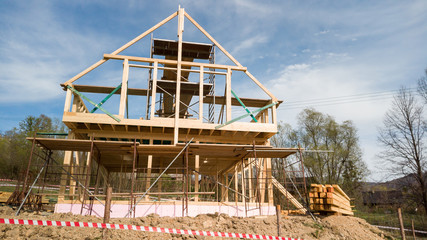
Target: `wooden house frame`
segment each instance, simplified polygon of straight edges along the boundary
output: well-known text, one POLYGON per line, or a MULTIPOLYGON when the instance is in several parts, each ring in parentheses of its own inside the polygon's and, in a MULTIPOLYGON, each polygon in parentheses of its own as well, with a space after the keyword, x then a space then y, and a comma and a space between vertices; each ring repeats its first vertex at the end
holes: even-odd
POLYGON ((202 213, 220 212, 238 216, 245 216, 274 214, 273 197, 273 184, 278 184, 271 175, 271 158, 284 158, 300 150, 292 148, 272 148, 268 140, 277 132, 277 107, 281 102, 269 91, 183 9, 179 10, 110 54, 104 54, 102 59, 67 81, 62 86, 66 92, 63 121, 70 129, 67 139, 28 138, 46 151, 65 150, 59 195, 56 211, 86 214, 100 214, 106 186, 113 186, 113 198, 112 217, 141 216, 153 212, 166 216, 186 215, 193 216, 202 213), (131 56, 119 54, 175 17, 178 18, 177 41, 161 40, 152 41, 152 53, 165 56, 165 58, 131 56), (76 81, 109 60, 123 61, 122 81, 118 87, 78 85, 76 81), (268 99, 239 98, 232 89, 232 72, 242 72, 267 95, 268 99), (126 116, 128 96, 146 96, 146 116, 138 119, 131 119, 126 116), (147 89, 128 87, 129 73, 130 68, 149 68, 150 75, 147 89), (188 20, 210 40, 211 44, 183 42, 184 18, 188 20), (212 91, 212 82, 206 82, 207 74, 211 79, 218 74, 225 77, 225 95, 221 96, 212 91), (120 94, 118 114, 112 114, 101 106, 113 94, 120 94), (212 48, 219 49, 235 65, 220 65, 212 61, 212 48), (180 191, 166 192, 163 179, 166 175, 179 183, 180 191), (102 102, 97 104, 84 94, 109 94, 102 102), (232 106, 242 106, 248 114, 232 118, 232 106), (211 111, 208 117, 204 117, 206 106, 221 106, 220 116, 214 116, 217 112, 211 111), (192 98, 197 98, 198 110, 191 109, 190 103, 192 98), (198 76, 198 82, 187 80, 190 73, 198 76), (207 63, 192 61, 194 59, 211 60, 207 63), (209 201, 202 200, 202 196, 210 196, 209 201), (91 112, 87 104, 95 105, 91 112), (251 122, 241 121, 250 116, 251 122), (191 117, 190 110, 198 117, 191 117), (103 113, 93 113, 98 109, 103 113))

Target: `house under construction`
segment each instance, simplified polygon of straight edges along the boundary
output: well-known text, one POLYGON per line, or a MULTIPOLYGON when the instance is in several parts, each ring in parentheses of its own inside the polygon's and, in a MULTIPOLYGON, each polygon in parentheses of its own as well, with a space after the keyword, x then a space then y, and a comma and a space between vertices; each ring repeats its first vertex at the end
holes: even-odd
MULTIPOLYGON (((70 129, 67 138, 28 137, 34 144, 28 167, 38 163, 41 167, 39 183, 51 183, 56 181, 59 186, 58 201, 55 207, 55 212, 67 212, 102 216, 104 212, 104 200, 107 186, 113 187, 111 217, 142 216, 153 213, 163 216, 195 216, 202 213, 225 213, 231 216, 275 215, 273 200, 273 184, 295 205, 302 207, 271 174, 271 158, 284 158, 300 150, 292 148, 273 148, 268 140, 277 132, 276 110, 281 102, 192 18, 182 7, 178 11, 110 54, 104 54, 102 59, 61 85, 66 92, 63 122, 70 129), (115 61, 123 64, 122 71, 114 86, 78 85, 79 80, 108 61, 115 61), (152 32, 177 17, 177 40, 154 39, 152 32), (183 42, 184 21, 191 22, 211 43, 183 42), (150 39, 150 55, 144 57, 119 54, 145 37, 150 39), (247 81, 265 93, 265 98, 242 98, 236 92, 243 81, 247 81), (142 70, 148 80, 144 83, 132 83, 132 72, 142 70), (221 52, 234 64, 224 65, 215 64, 215 55, 221 52), (65 151, 63 162, 52 159, 53 151, 65 151), (243 76, 244 80, 233 81, 233 74, 243 76), (235 115, 235 109, 244 110, 243 114, 235 115), (43 154, 34 152, 37 145, 43 154)), ((23 188, 25 192, 36 175, 29 177, 28 169, 23 188)))

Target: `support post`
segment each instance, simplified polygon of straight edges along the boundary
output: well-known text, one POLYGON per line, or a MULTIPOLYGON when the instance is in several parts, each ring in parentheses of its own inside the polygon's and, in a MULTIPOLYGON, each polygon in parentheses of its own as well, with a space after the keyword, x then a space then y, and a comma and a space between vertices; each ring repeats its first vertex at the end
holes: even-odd
POLYGON ((249 202, 254 202, 253 194, 252 181, 252 163, 253 159, 249 159, 248 162, 249 162, 248 165, 248 186, 249 198, 249 202))
POLYGON ((244 161, 242 157, 241 164, 241 183, 242 187, 241 185, 242 191, 242 202, 244 203, 245 211, 245 215, 247 218, 246 196, 245 179, 245 175, 244 171, 245 171, 244 165, 244 161))
MULTIPOLYGON (((70 174, 72 175, 76 173, 76 171, 78 175, 79 162, 80 160, 79 152, 74 152, 75 157, 75 161, 72 161, 72 164, 70 174)), ((70 186, 69 191, 70 195, 70 199, 74 199, 73 195, 75 194, 76 182, 74 179, 70 179, 70 186)))
POLYGON ((260 169, 260 196, 261 198, 260 203, 264 203, 265 202, 265 198, 266 182, 266 162, 264 158, 260 158, 260 165, 259 163, 260 169))
POLYGON ((72 91, 71 90, 67 88, 66 97, 64 107, 64 112, 70 112, 70 108, 72 95, 72 91))
POLYGON ((416 240, 416 236, 414 226, 414 221, 412 218, 411 223, 412 232, 414 240, 416 240))
POLYGON ((234 171, 234 181, 235 185, 234 183, 235 187, 235 202, 237 206, 238 198, 238 179, 237 164, 236 165, 234 171))
POLYGON ((204 67, 202 66, 200 66, 199 84, 199 121, 203 122, 203 100, 204 92, 203 83, 204 71, 204 67))
POLYGON ((155 109, 156 99, 157 81, 158 63, 156 60, 154 63, 153 75, 152 86, 152 94, 151 99, 152 97, 150 109, 150 120, 152 120, 154 119, 155 109))
POLYGON ((227 188, 225 190, 225 197, 224 201, 227 202, 229 201, 229 189, 228 191, 229 184, 228 173, 225 173, 225 180, 227 188))
POLYGON ((232 120, 231 109, 231 73, 232 75, 231 68, 229 67, 227 68, 226 83, 226 122, 227 122, 232 120))
MULTIPOLYGON (((145 190, 147 190, 150 186, 151 177, 152 165, 152 160, 153 156, 152 155, 148 155, 147 168, 146 178, 145 185, 145 190)), ((149 195, 146 195, 145 200, 146 201, 150 200, 149 199, 149 195)))
POLYGON ((272 177, 272 173, 271 158, 267 158, 265 159, 266 165, 266 174, 267 186, 268 202, 271 206, 274 202, 273 191, 272 177))
MULTIPOLYGON (((200 157, 199 155, 195 155, 195 171, 196 169, 195 176, 195 187, 194 192, 198 193, 199 191, 199 161, 200 157)), ((199 198, 199 195, 196 194, 193 201, 198 202, 199 198)))
POLYGON ((177 67, 176 91, 175 100, 175 106, 174 127, 174 140, 173 142, 175 146, 178 142, 179 126, 180 108, 180 104, 181 80, 181 72, 182 50, 182 34, 184 30, 183 28, 184 24, 184 10, 183 8, 179 8, 178 15, 178 46, 177 67))
POLYGON ((104 214, 104 223, 108 223, 110 219, 111 200, 112 196, 112 187, 108 186, 107 188, 106 195, 105 203, 104 214))
POLYGON ((400 227, 400 229, 402 240, 406 240, 406 238, 404 230, 403 220, 401 210, 401 208, 398 208, 398 216, 400 227))
POLYGON ((277 224, 277 236, 280 236, 281 234, 280 228, 281 214, 281 209, 280 205, 277 205, 276 208, 277 224))
MULTIPOLYGON (((104 212, 104 216, 103 223, 108 223, 110 219, 111 200, 112 196, 112 187, 107 187, 105 203, 104 212)), ((103 239, 107 239, 107 229, 103 229, 103 239)))
MULTIPOLYGON (((58 201, 62 201, 66 198, 65 197, 66 186, 69 178, 67 174, 63 173, 61 176, 59 193, 58 200, 58 201)), ((67 171, 71 172, 71 163, 73 156, 73 151, 65 151, 63 165, 66 170, 67 168, 67 171)), ((68 139, 74 139, 74 134, 69 132, 68 139)))
POLYGON ((133 210, 134 216, 135 218, 136 205, 134 208, 133 206, 134 200, 133 191, 134 193, 135 177, 136 172, 135 169, 135 165, 137 156, 136 143, 136 139, 134 139, 133 157, 132 171, 131 178, 131 190, 130 197, 131 203, 130 205, 133 210))
MULTIPOLYGON (((86 169, 85 183, 84 186, 85 188, 89 189, 90 178, 91 170, 91 166, 94 149, 94 139, 92 135, 91 140, 91 146, 90 151, 87 158, 86 169)), ((82 202, 81 213, 80 213, 82 216, 84 204, 86 199, 86 191, 85 191, 82 197, 82 202)))
POLYGON ((129 68, 128 59, 124 59, 123 70, 122 83, 121 94, 119 111, 119 115, 123 120, 124 116, 126 107, 127 99, 128 78, 129 72, 129 68))

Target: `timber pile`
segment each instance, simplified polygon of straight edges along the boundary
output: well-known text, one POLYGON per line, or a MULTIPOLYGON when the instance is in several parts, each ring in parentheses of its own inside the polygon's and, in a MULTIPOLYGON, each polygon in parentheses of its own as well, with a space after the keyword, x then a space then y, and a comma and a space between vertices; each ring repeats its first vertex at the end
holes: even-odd
POLYGON ((341 188, 337 185, 329 185, 311 184, 311 189, 309 194, 310 198, 310 209, 319 213, 324 214, 350 215, 354 215, 350 203, 350 199, 341 188))

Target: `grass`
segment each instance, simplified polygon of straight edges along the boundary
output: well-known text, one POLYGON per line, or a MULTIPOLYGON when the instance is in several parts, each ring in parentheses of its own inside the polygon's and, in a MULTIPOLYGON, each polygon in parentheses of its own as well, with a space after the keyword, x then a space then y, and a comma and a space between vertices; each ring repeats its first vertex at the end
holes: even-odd
MULTIPOLYGON (((375 225, 395 227, 399 227, 400 226, 397 213, 397 210, 393 209, 392 210, 367 212, 368 211, 356 211, 355 216, 366 220, 369 224, 375 225)), ((414 222, 414 226, 415 230, 427 231, 427 217, 423 215, 417 214, 412 214, 403 212, 402 215, 404 227, 406 229, 411 229, 412 223, 412 219, 414 222)), ((391 231, 396 238, 400 237, 399 231, 395 231, 391 231)), ((412 236, 412 232, 406 232, 406 236, 412 236)), ((424 236, 427 240, 427 235, 424 236)))

